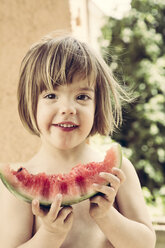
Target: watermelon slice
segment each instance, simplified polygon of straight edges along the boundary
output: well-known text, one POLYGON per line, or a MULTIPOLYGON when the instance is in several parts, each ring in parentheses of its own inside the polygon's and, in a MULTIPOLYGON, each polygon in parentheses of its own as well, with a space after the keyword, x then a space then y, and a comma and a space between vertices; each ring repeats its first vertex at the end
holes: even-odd
POLYGON ((94 196, 97 192, 93 190, 92 185, 94 183, 102 184, 104 185, 108 183, 105 180, 99 176, 99 172, 108 172, 110 173, 113 167, 120 167, 122 160, 122 155, 121 148, 119 144, 115 143, 111 147, 107 152, 105 158, 103 162, 92 162, 84 165, 80 164, 72 168, 72 170, 67 174, 52 174, 48 175, 44 173, 30 174, 26 169, 21 167, 16 171, 12 169, 8 166, 6 166, 0 170, 0 177, 2 181, 7 188, 11 192, 16 196, 28 202, 30 202, 35 198, 39 199, 40 205, 49 207, 55 197, 59 193, 63 195, 62 206, 65 206, 74 204, 94 196))

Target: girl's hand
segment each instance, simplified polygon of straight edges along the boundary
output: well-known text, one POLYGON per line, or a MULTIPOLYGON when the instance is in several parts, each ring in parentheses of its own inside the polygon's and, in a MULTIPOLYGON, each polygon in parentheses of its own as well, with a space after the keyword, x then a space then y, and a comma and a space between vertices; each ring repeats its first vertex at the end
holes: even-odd
POLYGON ((108 211, 113 204, 115 200, 116 195, 120 186, 125 180, 125 175, 122 170, 121 170, 118 168, 113 168, 112 171, 113 174, 104 172, 100 173, 100 176, 106 180, 110 185, 110 186, 101 185, 97 184, 93 184, 93 189, 101 193, 102 193, 102 195, 98 195, 91 198, 90 201, 90 209, 89 211, 92 218, 96 220, 96 219, 104 217, 107 215, 108 211))
POLYGON ((40 208, 39 203, 39 201, 35 199, 35 200, 32 201, 32 211, 34 215, 41 218, 42 222, 42 228, 44 228, 47 232, 52 233, 54 233, 56 240, 57 238, 57 243, 59 240, 62 244, 71 228, 73 220, 73 214, 72 207, 69 207, 71 206, 61 208, 62 196, 61 194, 57 195, 48 212, 44 209, 40 208))

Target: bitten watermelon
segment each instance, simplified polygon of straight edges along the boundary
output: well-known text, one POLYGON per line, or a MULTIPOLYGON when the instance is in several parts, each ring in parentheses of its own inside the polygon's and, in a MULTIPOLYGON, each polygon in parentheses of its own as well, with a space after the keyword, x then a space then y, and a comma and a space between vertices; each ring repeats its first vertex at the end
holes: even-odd
POLYGON ((39 199, 41 205, 46 206, 50 206, 55 197, 59 193, 63 195, 62 206, 65 206, 74 204, 94 196, 97 192, 93 190, 92 185, 93 183, 104 184, 108 183, 104 179, 99 176, 99 172, 111 172, 113 167, 120 167, 122 159, 122 154, 120 145, 115 143, 111 147, 107 152, 105 158, 103 162, 92 162, 84 165, 80 164, 72 168, 72 170, 67 174, 52 174, 48 175, 44 173, 39 173, 34 175, 29 173, 25 168, 21 167, 16 171, 12 169, 8 166, 0 169, 0 177, 5 186, 16 196, 19 197, 28 202, 31 202, 35 198, 39 199))

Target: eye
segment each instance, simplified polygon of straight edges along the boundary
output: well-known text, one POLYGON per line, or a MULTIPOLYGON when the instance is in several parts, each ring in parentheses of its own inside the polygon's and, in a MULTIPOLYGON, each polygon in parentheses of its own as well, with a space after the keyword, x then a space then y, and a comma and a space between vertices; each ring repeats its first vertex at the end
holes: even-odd
POLYGON ((44 98, 49 99, 57 99, 58 98, 56 94, 54 93, 49 93, 51 94, 47 94, 44 98))
POLYGON ((77 100, 87 101, 87 100, 91 99, 88 95, 84 94, 81 94, 77 96, 77 100))

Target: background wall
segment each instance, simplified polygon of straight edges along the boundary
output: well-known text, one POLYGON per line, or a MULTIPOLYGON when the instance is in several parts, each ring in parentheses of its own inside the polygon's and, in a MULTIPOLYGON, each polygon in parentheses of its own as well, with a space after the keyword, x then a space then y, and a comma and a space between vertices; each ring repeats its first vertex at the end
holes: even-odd
POLYGON ((16 94, 19 70, 20 64, 23 57, 31 44, 37 41, 46 34, 56 29, 63 29, 71 32, 69 1, 67 0, 36 0, 0 0, 0 76, 0 162, 13 162, 26 160, 38 149, 39 143, 38 138, 28 133, 21 124, 17 111, 17 103, 16 94))

